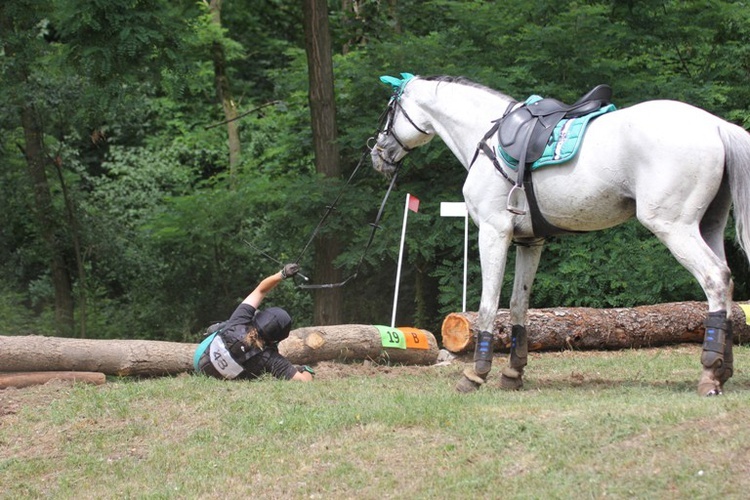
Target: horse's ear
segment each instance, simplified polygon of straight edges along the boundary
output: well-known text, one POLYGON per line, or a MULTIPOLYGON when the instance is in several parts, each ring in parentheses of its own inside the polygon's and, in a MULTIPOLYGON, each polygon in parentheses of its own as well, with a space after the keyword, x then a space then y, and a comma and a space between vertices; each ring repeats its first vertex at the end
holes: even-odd
POLYGON ((396 89, 400 88, 403 82, 399 79, 395 77, 389 76, 385 75, 387 76, 381 76, 380 79, 383 83, 392 85, 395 89, 396 89))
POLYGON ((404 84, 407 82, 411 79, 415 77, 415 75, 410 73, 401 73, 402 79, 403 79, 402 82, 404 84))

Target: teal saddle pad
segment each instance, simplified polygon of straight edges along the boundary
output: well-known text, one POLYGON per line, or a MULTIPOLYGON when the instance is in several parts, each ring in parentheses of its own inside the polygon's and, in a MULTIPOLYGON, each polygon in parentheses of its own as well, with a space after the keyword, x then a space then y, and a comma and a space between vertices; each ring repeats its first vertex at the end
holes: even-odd
MULTIPOLYGON (((617 110, 615 104, 610 104, 590 114, 575 118, 561 120, 556 126, 541 157, 530 166, 532 170, 548 165, 560 164, 571 160, 578 151, 586 129, 591 120, 603 114, 617 110)), ((502 148, 498 146, 499 154, 507 165, 515 170, 518 162, 507 154, 502 148)), ((533 96, 526 100, 526 104, 542 98, 538 96, 533 96)))

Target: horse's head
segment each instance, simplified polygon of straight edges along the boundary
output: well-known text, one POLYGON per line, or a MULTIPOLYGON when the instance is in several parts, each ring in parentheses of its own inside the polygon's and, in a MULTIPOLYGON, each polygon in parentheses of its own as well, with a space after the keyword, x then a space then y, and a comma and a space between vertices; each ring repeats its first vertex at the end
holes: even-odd
POLYGON ((371 151, 371 158, 374 169, 385 175, 390 176, 396 169, 398 164, 408 152, 430 141, 435 134, 426 123, 426 117, 405 87, 416 76, 406 73, 401 73, 402 79, 388 76, 381 77, 382 82, 393 86, 394 91, 387 108, 381 118, 377 139, 371 151))

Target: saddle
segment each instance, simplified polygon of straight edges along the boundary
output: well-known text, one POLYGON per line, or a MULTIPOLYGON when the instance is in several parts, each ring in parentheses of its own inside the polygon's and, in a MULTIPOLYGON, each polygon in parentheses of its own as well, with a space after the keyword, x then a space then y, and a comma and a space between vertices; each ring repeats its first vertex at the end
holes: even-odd
POLYGON ((572 105, 567 105, 558 100, 551 98, 530 99, 520 106, 511 108, 496 124, 499 142, 505 153, 518 162, 517 177, 514 185, 508 195, 508 210, 515 214, 522 215, 526 213, 523 206, 524 183, 527 165, 534 163, 541 157, 556 125, 563 119, 577 118, 596 111, 611 103, 612 89, 607 85, 602 84, 595 87, 572 105))

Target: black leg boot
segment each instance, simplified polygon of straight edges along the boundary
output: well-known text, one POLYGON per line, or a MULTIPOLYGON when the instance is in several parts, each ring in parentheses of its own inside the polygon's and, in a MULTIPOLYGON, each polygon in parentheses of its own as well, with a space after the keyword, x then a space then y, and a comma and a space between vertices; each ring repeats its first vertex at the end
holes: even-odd
POLYGON ((456 386, 456 390, 463 393, 473 392, 483 385, 491 369, 494 350, 494 335, 490 332, 483 331, 478 333, 475 338, 474 367, 465 369, 462 377, 456 386))
POLYGON ((724 354, 723 364, 723 368, 718 375, 719 380, 722 386, 733 374, 733 341, 732 324, 731 320, 727 320, 727 324, 724 354))
POLYGON ((522 388, 523 384, 522 375, 528 359, 528 341, 526 329, 523 325, 513 325, 511 335, 511 344, 509 362, 508 366, 503 368, 501 376, 501 386, 506 389, 517 390, 522 388))
POLYGON ((731 376, 733 367, 729 367, 728 374, 725 356, 727 349, 727 339, 730 343, 729 353, 731 359, 731 323, 727 318, 726 311, 723 310, 709 313, 705 323, 705 333, 702 349, 701 360, 704 370, 698 385, 698 391, 700 395, 705 396, 722 395, 723 376, 727 379, 731 376))

